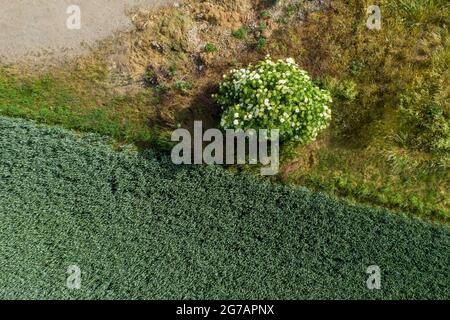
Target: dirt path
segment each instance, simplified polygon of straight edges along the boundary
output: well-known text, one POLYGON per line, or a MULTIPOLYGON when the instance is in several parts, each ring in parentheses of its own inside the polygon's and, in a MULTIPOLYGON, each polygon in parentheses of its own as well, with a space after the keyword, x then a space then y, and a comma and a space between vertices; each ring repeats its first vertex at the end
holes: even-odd
POLYGON ((131 24, 126 12, 136 6, 154 6, 171 5, 181 1, 169 0, 42 0, 19 0, 17 1, 2 1, 0 12, 0 62, 14 62, 25 58, 38 59, 49 56, 57 58, 76 55, 82 53, 96 41, 111 35, 116 31, 128 29, 131 24), (67 20, 76 12, 66 13, 70 5, 77 5, 80 9, 80 29, 68 29, 67 20))

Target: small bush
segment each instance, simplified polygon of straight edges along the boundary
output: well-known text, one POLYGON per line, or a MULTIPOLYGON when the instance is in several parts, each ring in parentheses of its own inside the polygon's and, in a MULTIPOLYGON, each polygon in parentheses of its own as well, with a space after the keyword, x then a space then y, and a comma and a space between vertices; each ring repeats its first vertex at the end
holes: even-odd
POLYGON ((213 96, 224 111, 222 116, 221 125, 225 128, 257 129, 261 128, 268 129, 276 128, 280 130, 280 140, 285 141, 297 141, 304 143, 314 140, 320 131, 328 126, 331 116, 329 105, 332 101, 329 92, 314 85, 305 71, 301 70, 292 58, 275 62, 268 57, 254 66, 250 65, 247 69, 233 70, 228 74, 224 76, 224 80, 219 89, 219 93, 213 96))

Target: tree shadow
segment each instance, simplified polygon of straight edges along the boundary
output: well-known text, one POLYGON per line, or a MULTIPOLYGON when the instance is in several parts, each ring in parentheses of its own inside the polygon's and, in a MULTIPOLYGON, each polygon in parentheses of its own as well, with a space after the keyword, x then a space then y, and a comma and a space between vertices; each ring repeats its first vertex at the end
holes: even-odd
POLYGON ((192 135, 194 126, 194 121, 202 121, 203 131, 212 128, 217 128, 220 122, 221 110, 212 97, 212 94, 216 93, 218 89, 218 85, 209 83, 198 90, 198 94, 191 100, 190 106, 181 110, 180 111, 177 116, 178 122, 182 128, 187 129, 192 135))

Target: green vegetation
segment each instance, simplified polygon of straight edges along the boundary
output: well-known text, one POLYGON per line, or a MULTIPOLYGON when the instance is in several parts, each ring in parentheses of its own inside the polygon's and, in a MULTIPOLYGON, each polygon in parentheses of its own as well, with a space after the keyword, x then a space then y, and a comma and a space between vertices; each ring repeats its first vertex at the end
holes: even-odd
POLYGON ((248 33, 248 31, 246 27, 242 27, 240 28, 231 32, 232 36, 238 39, 242 40, 246 38, 248 33))
MULTIPOLYGON (((134 81, 148 83, 148 88, 128 91, 110 79, 114 77, 104 56, 91 62, 88 57, 68 66, 40 74, 0 66, 0 114, 31 119, 84 132, 94 132, 113 137, 121 142, 134 143, 141 147, 165 147, 169 145, 167 132, 179 124, 188 125, 190 120, 202 120, 212 126, 218 126, 217 106, 210 100, 211 89, 220 83, 220 76, 232 68, 240 68, 263 58, 267 52, 276 58, 294 57, 314 80, 315 85, 330 92, 333 98, 331 126, 317 137, 315 142, 307 146, 283 149, 281 181, 305 186, 316 191, 322 191, 360 203, 380 206, 428 219, 450 222, 450 159, 449 142, 450 52, 448 30, 450 12, 447 0, 379 1, 382 17, 382 29, 378 31, 366 29, 367 8, 373 2, 362 0, 350 1, 334 0, 329 8, 304 9, 312 2, 264 1, 253 21, 233 32, 233 36, 246 41, 228 41, 231 46, 227 47, 216 35, 230 30, 231 26, 214 25, 214 35, 200 33, 202 41, 214 44, 222 50, 213 55, 205 55, 201 50, 192 55, 187 32, 172 32, 169 30, 190 30, 197 23, 187 10, 168 8, 158 21, 146 31, 137 31, 130 34, 133 55, 127 58, 138 66, 134 81), (261 50, 249 50, 261 38, 261 50), (150 60, 155 69, 144 69, 150 60), (148 44, 158 43, 155 50, 148 44), (290 22, 278 24, 279 19, 290 22)), ((143 13, 138 20, 145 26, 149 16, 143 13)), ((229 11, 228 0, 223 11, 229 11)), ((243 18, 250 12, 241 12, 243 18)))
POLYGON ((109 60, 113 47, 106 47, 60 67, 50 67, 45 71, 29 71, 23 66, 0 66, 0 115, 0 146, 0 298, 137 299, 141 298, 230 299, 450 299, 450 169, 450 43, 449 38, 450 6, 447 0, 381 0, 382 30, 370 30, 366 27, 368 0, 332 0, 329 6, 318 8, 318 2, 261 0, 254 13, 236 1, 216 1, 213 7, 195 1, 183 8, 167 7, 155 16, 143 11, 132 18, 136 28, 119 43, 130 50, 109 60), (177 125, 188 126, 194 119, 215 126, 222 115, 223 127, 281 127, 287 141, 295 137, 303 144, 283 144, 282 173, 271 181, 250 175, 254 167, 174 166, 163 152, 170 144, 167 133, 177 125), (249 79, 232 71, 240 87, 221 85, 217 102, 227 110, 218 115, 211 97, 225 71, 259 61, 267 53, 276 58, 294 57, 300 67, 279 63, 272 74, 256 72, 261 79, 249 79), (76 264, 82 269, 82 288, 77 292, 66 289, 67 267, 76 264), (380 265, 382 273, 382 290, 368 291, 366 270, 369 265, 380 265), (231 32, 239 41, 221 36, 245 22, 245 26, 231 32), (212 28, 196 28, 208 22, 212 28))
POLYGON ((186 81, 182 80, 177 80, 176 82, 175 80, 174 86, 176 89, 183 93, 186 93, 192 89, 192 84, 186 81))
POLYGON ((262 19, 266 19, 270 18, 270 13, 266 10, 264 10, 260 13, 259 17, 262 19))
POLYGON ((223 110, 221 123, 222 127, 247 130, 252 129, 280 129, 280 141, 290 142, 294 140, 304 144, 315 139, 320 131, 328 126, 331 115, 331 110, 329 106, 332 102, 329 92, 319 88, 314 85, 305 71, 301 70, 293 59, 280 60, 274 63, 269 56, 254 66, 250 65, 247 69, 233 70, 224 76, 224 80, 219 89, 219 93, 214 97, 223 110))
POLYGON ((208 53, 212 53, 218 51, 217 47, 213 44, 211 43, 207 43, 204 48, 204 51, 208 53))
POLYGON ((265 47, 267 43, 267 39, 264 37, 259 37, 257 41, 255 46, 257 50, 261 50, 265 47))
POLYGON ((450 231, 447 226, 425 222, 380 210, 350 205, 319 193, 315 194, 305 189, 274 184, 245 174, 235 175, 215 166, 174 166, 166 157, 147 152, 137 153, 126 148, 120 152, 115 151, 99 137, 92 135, 79 136, 62 129, 39 126, 27 121, 0 117, 0 222, 0 251, 2 270, 0 274, 0 298, 82 299, 93 298, 114 299, 169 298, 310 299, 422 299, 426 298, 449 299, 450 255, 450 231), (66 289, 67 268, 71 265, 79 265, 82 273, 81 291, 66 289), (367 290, 367 266, 380 265, 382 276, 382 290, 367 290))
POLYGON ((59 71, 50 72, 40 75, 23 77, 4 67, 0 67, 0 113, 4 115, 26 118, 81 131, 92 132, 110 136, 121 141, 134 142, 139 145, 149 146, 153 145, 164 146, 166 138, 164 132, 150 128, 147 126, 148 116, 141 111, 152 112, 152 106, 157 104, 158 96, 153 90, 123 95, 110 95, 103 82, 106 76, 102 68, 59 73, 59 71))
POLYGON ((271 40, 272 56, 293 55, 304 69, 310 73, 320 87, 328 89, 333 95, 333 118, 329 132, 319 137, 316 146, 300 149, 286 157, 292 160, 286 162, 284 181, 293 182, 360 202, 379 205, 432 219, 450 221, 450 203, 448 195, 450 188, 450 87, 449 83, 450 49, 448 29, 450 14, 448 1, 439 0, 421 1, 379 1, 382 18, 382 30, 369 30, 366 26, 367 14, 366 10, 373 2, 360 0, 349 3, 345 1, 333 1, 330 9, 311 14, 306 24, 291 24, 277 35, 278 40, 271 40))
POLYGON ((263 31, 267 29, 267 25, 265 21, 261 21, 258 26, 257 29, 259 31, 263 31))
POLYGON ((324 86, 333 88, 337 84, 340 88, 350 85, 351 96, 338 96, 334 130, 334 135, 346 138, 351 136, 360 140, 363 145, 380 138, 386 139, 386 133, 402 137, 396 141, 399 146, 437 154, 448 154, 450 145, 450 130, 449 125, 450 111, 448 66, 450 66, 450 45, 446 23, 450 22, 450 8, 447 1, 437 0, 421 1, 382 1, 380 5, 382 12, 382 29, 378 31, 366 29, 365 22, 367 16, 364 11, 368 6, 365 1, 356 1, 351 6, 339 1, 333 4, 336 13, 319 13, 312 17, 307 28, 302 32, 306 58, 298 61, 305 61, 324 82, 324 86), (316 38, 326 30, 328 36, 316 38), (382 121, 377 129, 373 127, 382 121))

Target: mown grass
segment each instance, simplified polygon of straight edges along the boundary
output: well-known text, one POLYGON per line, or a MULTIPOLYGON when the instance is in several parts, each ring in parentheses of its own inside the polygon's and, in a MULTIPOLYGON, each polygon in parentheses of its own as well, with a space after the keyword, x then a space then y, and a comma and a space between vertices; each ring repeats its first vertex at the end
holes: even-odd
POLYGON ((62 129, 40 126, 24 120, 0 117, 0 252, 0 299, 312 299, 448 299, 450 295, 450 250, 450 229, 444 225, 429 223, 377 209, 356 206, 301 188, 274 184, 247 174, 233 174, 215 166, 176 166, 166 157, 150 152, 114 151, 104 139, 94 135, 80 136, 62 129), (367 267, 376 264, 381 268, 381 290, 368 290, 366 283, 368 278, 367 267), (68 266, 77 265, 81 270, 81 290, 70 290, 66 285, 68 266))

